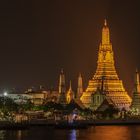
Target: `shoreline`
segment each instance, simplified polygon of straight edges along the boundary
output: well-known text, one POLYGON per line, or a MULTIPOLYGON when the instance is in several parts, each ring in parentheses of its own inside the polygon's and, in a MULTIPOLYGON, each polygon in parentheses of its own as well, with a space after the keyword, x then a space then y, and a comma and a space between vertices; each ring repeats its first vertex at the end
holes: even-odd
MULTIPOLYGON (((27 123, 28 122, 24 123, 14 123, 0 122, 0 130, 17 130, 30 129, 32 127, 41 126, 39 127, 43 126, 54 127, 54 130, 56 126, 59 126, 57 125, 64 127, 62 126, 69 128, 69 126, 72 126, 66 121, 56 121, 58 122, 51 120, 52 121, 46 120, 33 120, 35 121, 31 121, 27 123)), ((77 121, 74 123, 73 123, 76 128, 78 124, 80 130, 80 126, 88 126, 86 127, 95 126, 99 126, 120 125, 125 125, 123 126, 130 125, 140 125, 140 120, 86 120, 82 121, 77 121)))

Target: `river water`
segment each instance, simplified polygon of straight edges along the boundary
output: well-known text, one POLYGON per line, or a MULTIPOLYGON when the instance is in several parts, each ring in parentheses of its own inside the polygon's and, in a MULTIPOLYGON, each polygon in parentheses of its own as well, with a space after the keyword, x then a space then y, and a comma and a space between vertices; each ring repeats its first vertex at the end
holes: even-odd
POLYGON ((28 130, 23 130, 13 131, 9 130, 9 131, 0 130, 0 140, 140 140, 140 127, 138 124, 137 126, 133 125, 131 126, 103 126, 89 127, 88 129, 76 130, 64 130, 56 129, 45 127, 35 127, 31 128, 28 130))

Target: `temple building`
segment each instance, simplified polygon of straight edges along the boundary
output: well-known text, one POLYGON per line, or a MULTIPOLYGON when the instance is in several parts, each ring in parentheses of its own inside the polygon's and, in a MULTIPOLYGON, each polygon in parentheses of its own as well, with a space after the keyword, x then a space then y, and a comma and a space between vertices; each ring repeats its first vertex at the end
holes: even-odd
POLYGON ((133 93, 132 102, 131 108, 135 113, 135 111, 140 113, 140 87, 139 78, 139 74, 137 70, 136 71, 134 81, 135 81, 134 85, 134 89, 133 93))
POLYGON ((114 54, 112 49, 112 45, 110 41, 110 35, 109 30, 106 19, 102 30, 102 40, 99 46, 98 59, 97 64, 97 68, 95 73, 93 77, 89 82, 86 90, 83 94, 81 98, 82 103, 87 107, 89 107, 91 106, 93 101, 91 97, 95 93, 97 93, 97 88, 99 89, 104 88, 101 90, 103 90, 106 97, 111 99, 115 106, 121 110, 122 108, 129 109, 131 103, 131 99, 125 89, 121 80, 119 79, 115 69, 114 62, 114 54), (104 81, 104 85, 102 88, 102 81, 104 81), (105 80, 102 80, 103 79, 105 80))
POLYGON ((101 105, 105 98, 105 96, 99 88, 97 88, 97 89, 91 96, 91 103, 90 108, 93 110, 95 110, 101 105))
POLYGON ((90 108, 93 110, 97 110, 100 105, 102 104, 106 97, 104 89, 104 77, 102 77, 101 87, 97 87, 96 91, 95 92, 91 94, 91 103, 90 108))

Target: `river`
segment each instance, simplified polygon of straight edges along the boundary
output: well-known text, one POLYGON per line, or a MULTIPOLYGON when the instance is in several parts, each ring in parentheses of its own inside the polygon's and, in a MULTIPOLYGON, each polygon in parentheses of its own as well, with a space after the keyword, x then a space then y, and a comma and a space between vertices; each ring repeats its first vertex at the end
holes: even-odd
POLYGON ((62 130, 45 127, 35 127, 31 128, 28 130, 22 130, 14 131, 10 130, 6 131, 4 130, 0 130, 0 140, 140 140, 140 126, 137 126, 134 125, 130 126, 103 126, 89 127, 88 129, 76 130, 62 130))

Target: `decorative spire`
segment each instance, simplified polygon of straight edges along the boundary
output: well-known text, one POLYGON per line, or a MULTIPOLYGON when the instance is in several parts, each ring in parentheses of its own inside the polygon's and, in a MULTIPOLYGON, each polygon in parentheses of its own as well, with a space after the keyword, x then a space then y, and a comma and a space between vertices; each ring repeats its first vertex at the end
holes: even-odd
POLYGON ((104 22, 104 26, 107 26, 107 20, 105 18, 104 22))
POLYGON ((65 73, 63 72, 63 68, 61 68, 61 74, 65 73))
POLYGON ((136 74, 135 83, 138 84, 139 84, 139 76, 138 69, 136 69, 136 74))
POLYGON ((69 91, 72 91, 72 88, 71 81, 70 79, 69 91))
POLYGON ((82 78, 81 73, 79 73, 78 82, 78 87, 81 88, 82 86, 82 78))
POLYGON ((62 68, 61 71, 59 81, 59 93, 65 93, 65 76, 62 68))
POLYGON ((71 80, 70 82, 69 89, 67 93, 67 103, 70 103, 73 98, 74 100, 74 92, 72 90, 71 80))
MULTIPOLYGON (((106 63, 111 62, 113 65, 114 63, 114 57, 112 48, 112 44, 110 42, 110 35, 109 30, 106 19, 105 18, 104 23, 102 30, 102 40, 99 47, 98 59, 98 63, 102 63, 104 65, 105 62, 108 62, 106 63)), ((103 69, 103 71, 107 71, 105 70, 103 69)), ((105 73, 102 74, 106 75, 105 73)))
POLYGON ((104 26, 102 30, 102 45, 109 45, 110 43, 110 36, 109 29, 107 25, 107 20, 105 18, 104 22, 104 26))
POLYGON ((139 74, 137 69, 136 68, 135 77, 135 92, 140 92, 140 87, 139 78, 139 74))
POLYGON ((138 73, 138 69, 136 67, 136 73, 138 73))
POLYGON ((83 91, 83 86, 81 73, 79 73, 78 80, 78 85, 77 92, 77 96, 76 97, 80 99, 81 95, 82 97, 83 91))

